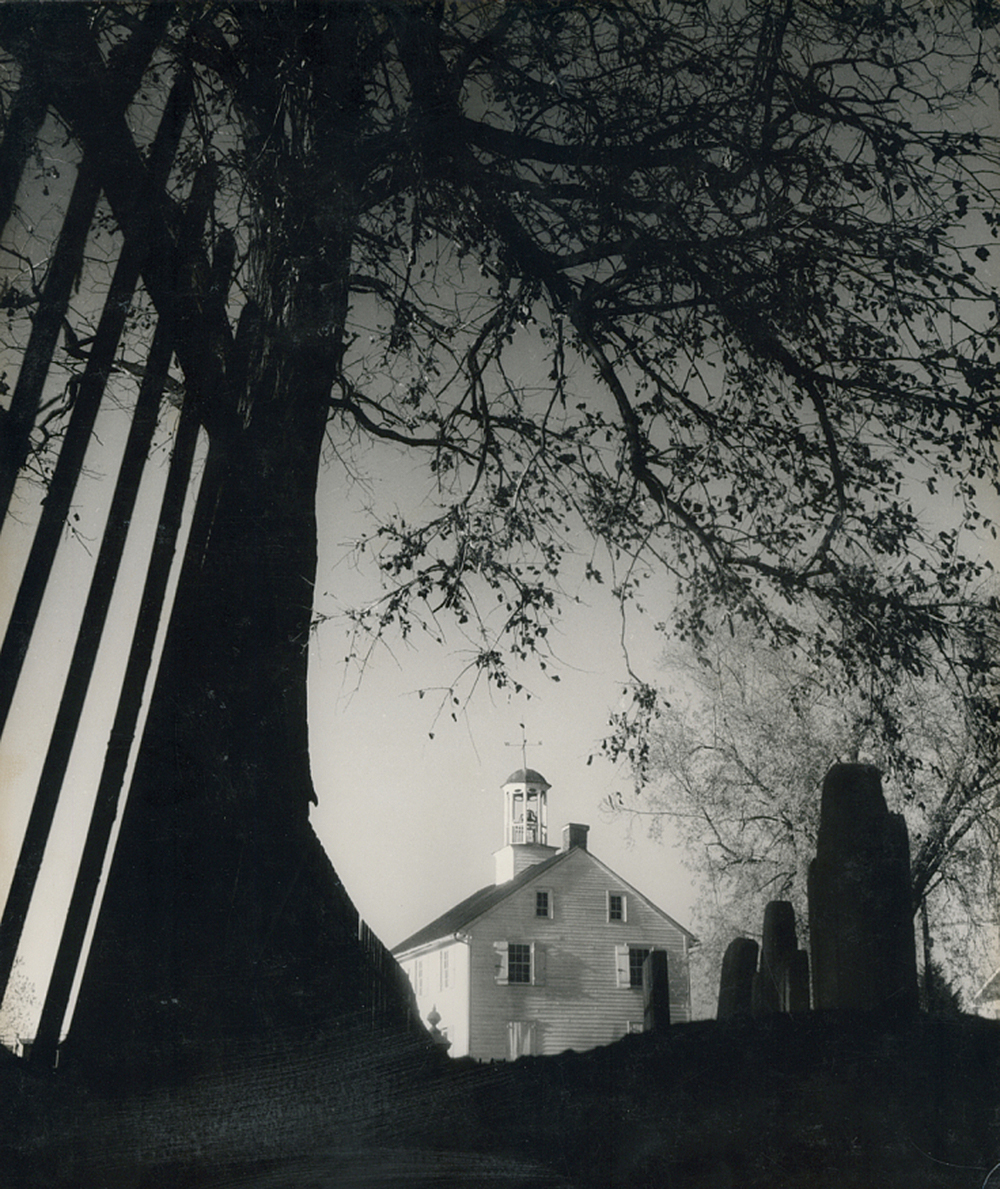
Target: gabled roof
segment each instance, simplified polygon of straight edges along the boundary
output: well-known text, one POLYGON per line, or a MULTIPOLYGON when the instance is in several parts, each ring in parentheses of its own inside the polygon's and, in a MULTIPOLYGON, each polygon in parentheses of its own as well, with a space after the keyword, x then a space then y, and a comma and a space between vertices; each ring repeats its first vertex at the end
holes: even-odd
POLYGON ((392 954, 397 955, 454 935, 504 900, 576 853, 582 853, 635 895, 639 896, 666 920, 697 943, 693 934, 682 926, 585 848, 573 847, 525 869, 511 880, 499 885, 488 885, 460 902, 424 927, 392 948, 392 954))
POLYGON ((563 851, 525 869, 511 880, 499 885, 493 884, 486 886, 457 904, 439 917, 394 947, 392 953, 397 954, 455 933, 540 875, 564 860, 573 851, 563 851))

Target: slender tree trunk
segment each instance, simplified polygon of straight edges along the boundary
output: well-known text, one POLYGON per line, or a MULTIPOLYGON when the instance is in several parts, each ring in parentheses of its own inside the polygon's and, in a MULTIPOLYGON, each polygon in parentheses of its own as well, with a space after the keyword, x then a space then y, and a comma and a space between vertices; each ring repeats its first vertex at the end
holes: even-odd
POLYGON ((182 409, 128 661, 122 680, 117 707, 79 867, 30 1057, 52 1068, 87 932, 115 820, 153 653, 188 490, 198 438, 198 424, 191 405, 182 409))
MULTIPOLYGON (((0 650, 0 731, 7 719, 82 466, 148 247, 141 243, 127 243, 120 256, 77 390, 71 416, 62 442, 11 617, 0 650)), ((191 98, 190 80, 185 78, 173 88, 155 139, 152 157, 155 182, 162 184, 171 166, 191 98)), ((37 382, 37 393, 27 399, 31 424, 45 374, 25 374, 39 325, 36 319, 18 383, 20 391, 23 378, 27 389, 37 382)), ((25 459, 20 454, 7 472, 0 461, 0 507, 5 514, 17 470, 25 459)), ((57 322, 46 322, 52 338, 46 350, 51 357, 73 276, 66 263, 59 271, 59 286, 67 285, 57 322)), ((96 198, 99 180, 87 166, 88 183, 84 187, 82 175, 74 188, 71 209, 83 191, 96 198)), ((0 956, 0 986, 9 972, 8 962, 0 956)), ((0 443, 0 456, 13 440, 9 434, 0 443)), ((57 253, 61 253, 66 235, 65 224, 57 253)), ((6 936, 0 940, 0 953, 9 944, 6 936)), ((86 237, 84 228, 78 249, 82 252, 86 237)), ((0 417, 0 432, 9 429, 0 417)), ((71 226, 78 220, 67 216, 71 226)), ((54 282, 51 276, 45 292, 54 282)))
POLYGON ((0 148, 0 230, 5 229, 13 211, 18 188, 29 156, 33 148, 47 110, 47 99, 42 81, 33 62, 23 67, 17 95, 9 111, 0 148))
MULTIPOLYGON (((72 288, 80 276, 87 241, 102 185, 100 170, 91 157, 85 156, 79 171, 59 239, 48 273, 9 407, 0 421, 0 521, 5 517, 19 472, 29 454, 30 437, 60 330, 68 307, 72 288)), ((131 38, 114 53, 109 74, 113 81, 109 97, 116 115, 122 114, 135 91, 169 19, 168 5, 160 5, 147 12, 131 38)), ((0 36, 10 35, 13 45, 20 45, 26 31, 16 32, 20 17, 16 13, 0 22, 0 36)), ((30 51, 22 56, 29 62, 25 69, 36 85, 47 91, 45 77, 36 77, 37 48, 29 38, 30 51)), ((175 141, 165 157, 168 168, 176 145, 175 141)))

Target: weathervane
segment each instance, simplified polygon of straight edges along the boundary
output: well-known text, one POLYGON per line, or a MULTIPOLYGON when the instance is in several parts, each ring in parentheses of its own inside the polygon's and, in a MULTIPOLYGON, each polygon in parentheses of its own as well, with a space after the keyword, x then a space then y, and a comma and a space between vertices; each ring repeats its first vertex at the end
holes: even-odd
POLYGON ((523 722, 519 723, 522 736, 520 743, 505 742, 505 746, 512 747, 520 747, 522 752, 522 768, 527 771, 527 766, 526 752, 528 746, 541 746, 541 742, 529 744, 526 737, 525 724, 523 722))

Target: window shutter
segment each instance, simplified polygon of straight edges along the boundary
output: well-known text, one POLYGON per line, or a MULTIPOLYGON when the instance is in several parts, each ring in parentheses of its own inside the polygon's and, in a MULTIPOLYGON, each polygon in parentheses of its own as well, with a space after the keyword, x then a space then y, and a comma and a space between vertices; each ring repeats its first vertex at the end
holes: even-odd
POLYGON ((532 985, 544 985, 546 973, 546 952, 544 946, 534 941, 531 946, 532 985))
POLYGON ((508 941, 497 941, 493 943, 496 956, 496 982, 505 986, 508 982, 508 941))
POLYGON ((549 918, 553 919, 555 918, 554 901, 554 892, 550 890, 548 894, 549 918))
POLYGON ((616 973, 616 985, 619 987, 630 987, 629 953, 629 947, 626 945, 615 945, 615 951, 616 973))

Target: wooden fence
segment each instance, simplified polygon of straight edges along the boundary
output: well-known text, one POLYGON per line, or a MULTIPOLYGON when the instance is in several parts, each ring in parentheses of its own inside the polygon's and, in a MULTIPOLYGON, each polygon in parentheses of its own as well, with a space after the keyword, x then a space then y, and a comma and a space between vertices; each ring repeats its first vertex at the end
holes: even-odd
POLYGON ((407 976, 399 963, 367 924, 359 918, 358 935, 363 955, 363 967, 367 984, 367 990, 364 996, 365 1005, 372 1025, 377 1026, 381 1021, 398 1017, 401 1003, 405 1005, 407 1023, 410 1029, 420 1034, 426 1034, 425 1026, 420 1019, 415 994, 407 976))

